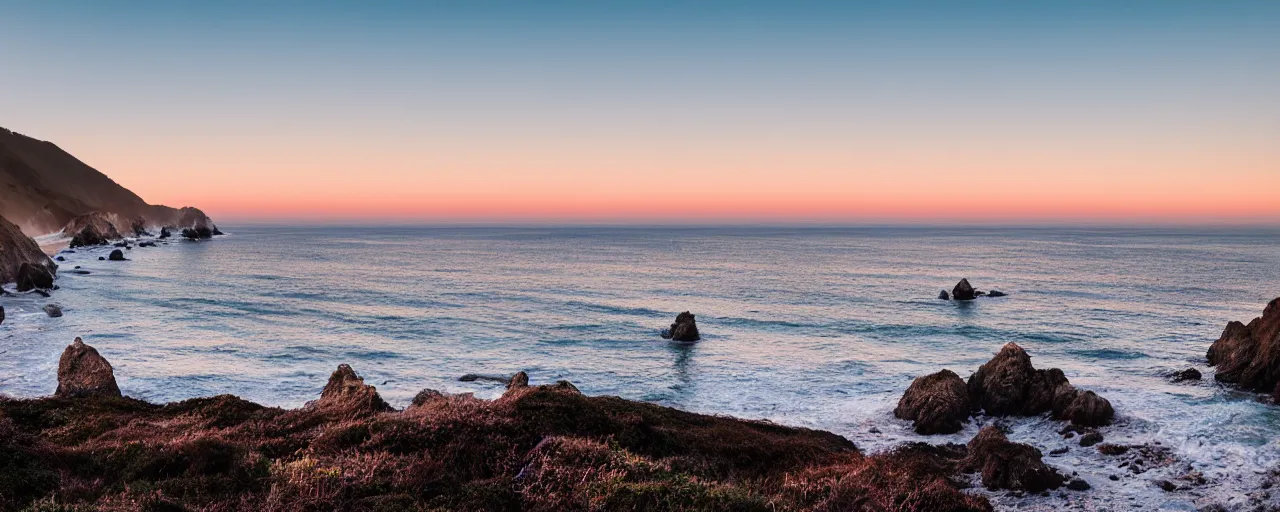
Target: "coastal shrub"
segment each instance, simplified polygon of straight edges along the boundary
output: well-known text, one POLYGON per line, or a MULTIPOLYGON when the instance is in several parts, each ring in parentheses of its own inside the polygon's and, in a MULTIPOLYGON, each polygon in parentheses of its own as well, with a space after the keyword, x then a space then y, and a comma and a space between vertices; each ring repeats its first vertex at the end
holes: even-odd
POLYGON ((965 448, 908 447, 882 455, 863 456, 850 441, 829 433, 692 413, 613 397, 586 397, 568 385, 516 387, 494 401, 469 396, 443 395, 402 412, 367 409, 361 412, 320 404, 287 411, 254 404, 229 395, 189 400, 162 406, 125 398, 0 400, 0 510, 430 510, 453 511, 590 510, 908 510, 990 510, 983 498, 965 494, 949 481, 965 448))

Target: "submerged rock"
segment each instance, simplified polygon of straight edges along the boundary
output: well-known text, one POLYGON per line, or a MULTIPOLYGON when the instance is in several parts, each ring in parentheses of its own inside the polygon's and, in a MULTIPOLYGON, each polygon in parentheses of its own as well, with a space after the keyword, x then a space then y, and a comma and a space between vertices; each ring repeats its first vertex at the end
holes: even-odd
POLYGON ((975 412, 980 410, 994 416, 1030 416, 1052 411, 1055 418, 1069 420, 1078 425, 1095 426, 1109 424, 1115 413, 1108 401, 1090 391, 1081 392, 1071 385, 1060 369, 1038 370, 1032 366, 1029 355, 1016 343, 1008 343, 987 363, 981 366, 968 380, 970 403, 975 412))
POLYGON ((1223 382, 1233 384, 1250 391, 1278 393, 1280 381, 1280 298, 1276 298, 1266 306, 1261 317, 1256 318, 1246 325, 1237 321, 1229 322, 1219 339, 1213 343, 1206 354, 1209 365, 1218 367, 1214 379, 1223 382))
POLYGON ((904 394, 894 411, 894 415, 900 419, 914 421, 915 432, 923 435, 936 434, 948 434, 960 431, 970 412, 969 394, 965 382, 954 372, 945 369, 937 373, 916 378, 904 394))
POLYGON ((976 296, 973 288, 970 284, 967 278, 962 278, 954 287, 951 292, 952 299, 961 301, 968 300, 973 300, 976 296))
POLYGON ((948 292, 945 290, 943 290, 939 292, 938 299, 943 300, 950 300, 950 296, 948 292))
POLYGON ((42 309, 49 317, 54 318, 62 317, 63 313, 59 305, 53 304, 46 304, 42 309))
POLYGON ((342 363, 332 375, 322 392, 321 397, 316 403, 316 407, 327 408, 334 408, 352 412, 378 412, 391 411, 392 409, 379 395, 374 386, 364 384, 363 378, 359 377, 349 365, 342 363))
POLYGON ((51 265, 35 264, 28 262, 24 262, 19 265, 17 273, 16 282, 18 292, 23 292, 35 290, 49 290, 54 288, 54 271, 51 265))
POLYGON ((676 319, 669 329, 662 332, 661 336, 666 339, 670 339, 674 341, 689 342, 700 341, 700 335, 696 325, 695 316, 689 312, 685 311, 677 315, 676 319))
POLYGON ((1003 292, 996 290, 992 290, 986 294, 989 297, 1002 297, 1007 296, 1007 294, 1003 292))
POLYGON ((58 370, 58 386, 54 396, 66 398, 107 397, 120 397, 121 393, 114 378, 113 370, 109 362, 92 347, 83 343, 82 338, 76 337, 73 343, 66 348, 60 358, 58 370))
POLYGON ((1030 492, 1038 492, 1062 486, 1065 478, 1055 470, 1042 462, 1042 454, 1037 448, 1024 444, 1010 442, 998 428, 993 426, 985 426, 968 444, 968 455, 961 466, 967 471, 980 473, 983 485, 990 490, 1024 490, 1030 492))
POLYGON ((1172 382, 1197 381, 1202 380, 1202 375, 1200 371, 1193 367, 1184 370, 1172 373, 1169 377, 1172 382))
POLYGON ((127 261, 122 251, 118 249, 114 249, 108 257, 108 260, 113 261, 127 261))

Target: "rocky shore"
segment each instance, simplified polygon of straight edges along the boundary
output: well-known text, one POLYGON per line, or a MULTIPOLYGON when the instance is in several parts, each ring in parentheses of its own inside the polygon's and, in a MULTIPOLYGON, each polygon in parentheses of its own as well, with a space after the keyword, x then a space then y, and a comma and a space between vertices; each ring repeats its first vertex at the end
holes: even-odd
POLYGON ((913 444, 869 457, 844 438, 830 433, 762 422, 695 414, 621 398, 584 396, 569 382, 532 386, 517 377, 503 396, 491 401, 424 390, 407 410, 394 410, 346 364, 338 367, 316 401, 294 410, 265 407, 227 395, 160 405, 121 396, 109 363, 97 351, 78 340, 66 349, 59 366, 59 390, 53 397, 22 400, 0 399, 0 482, 0 510, 539 510, 713 510, 736 511, 816 510, 991 511, 986 499, 963 490, 965 472, 980 473, 982 481, 993 487, 1035 490, 1056 482, 1034 448, 1007 442, 998 431, 986 430, 968 446, 913 444))

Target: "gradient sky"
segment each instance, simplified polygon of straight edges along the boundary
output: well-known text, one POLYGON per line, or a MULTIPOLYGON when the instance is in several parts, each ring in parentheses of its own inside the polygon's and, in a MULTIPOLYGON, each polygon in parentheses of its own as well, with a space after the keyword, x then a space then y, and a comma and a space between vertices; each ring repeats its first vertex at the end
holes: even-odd
POLYGON ((1041 220, 1280 221, 1280 1, 992 2, 509 2, 212 2, 196 8, 182 2, 0 1, 0 126, 56 143, 154 203, 201 206, 217 219, 636 220, 1036 221, 1041 220))

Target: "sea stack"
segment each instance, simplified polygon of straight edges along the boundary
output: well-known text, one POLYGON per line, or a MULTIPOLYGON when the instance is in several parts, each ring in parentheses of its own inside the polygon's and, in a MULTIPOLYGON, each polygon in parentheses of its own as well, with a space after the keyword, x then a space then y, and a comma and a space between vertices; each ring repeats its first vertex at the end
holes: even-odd
POLYGON ((951 298, 954 300, 961 301, 972 300, 976 297, 974 289, 966 278, 962 278, 951 291, 951 298))
POLYGON ((1266 306, 1261 317, 1255 318, 1247 325, 1237 321, 1229 322, 1219 339, 1213 343, 1206 353, 1209 365, 1217 367, 1215 380, 1236 385, 1247 390, 1280 395, 1280 308, 1280 298, 1275 298, 1266 306))
POLYGON ((66 348, 60 358, 58 370, 58 386, 54 396, 63 398, 122 397, 114 377, 112 365, 92 347, 83 343, 81 337, 76 337, 73 343, 66 348))
POLYGON ((661 334, 662 338, 683 342, 695 342, 700 340, 700 335, 696 325, 695 316, 689 312, 685 311, 677 315, 675 321, 668 330, 664 330, 661 334))
POLYGON ((1109 424, 1114 416, 1114 410, 1107 400, 1090 391, 1081 392, 1071 384, 1060 369, 1037 370, 1032 366, 1029 355, 1016 343, 1008 343, 987 363, 982 366, 967 380, 971 406, 975 412, 982 410, 993 416, 1031 416, 1051 411, 1056 419, 1069 420, 1074 424, 1084 426, 1099 426, 1109 424))

